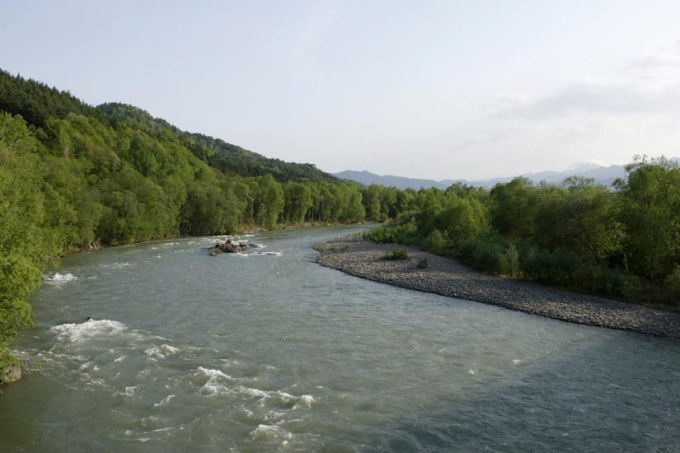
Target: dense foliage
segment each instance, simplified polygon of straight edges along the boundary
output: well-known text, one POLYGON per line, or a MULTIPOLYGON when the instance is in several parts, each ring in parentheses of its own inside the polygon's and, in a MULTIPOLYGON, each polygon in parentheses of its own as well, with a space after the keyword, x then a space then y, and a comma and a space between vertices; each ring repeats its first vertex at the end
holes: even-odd
POLYGON ((285 162, 278 159, 268 158, 235 145, 227 143, 222 140, 197 133, 184 132, 162 119, 152 117, 149 113, 135 107, 119 103, 105 103, 96 108, 105 113, 107 117, 123 122, 154 137, 160 137, 170 135, 174 136, 182 146, 189 150, 198 158, 212 167, 216 168, 228 176, 260 176, 271 175, 279 182, 295 181, 328 182, 339 182, 339 178, 317 169, 313 164, 302 164, 285 162))
MULTIPOLYGON (((568 178, 562 185, 534 184, 526 178, 517 178, 510 182, 498 184, 489 191, 456 184, 446 190, 433 189, 397 193, 397 199, 406 200, 398 206, 394 203, 398 220, 386 226, 372 230, 368 235, 374 241, 421 245, 427 250, 444 255, 455 256, 479 268, 499 274, 547 283, 578 291, 622 297, 629 300, 660 305, 673 309, 680 309, 680 168, 677 163, 661 158, 636 157, 633 163, 627 166, 627 177, 608 189, 584 178, 568 178)), ((378 206, 388 197, 368 197, 367 214, 377 220, 373 213, 388 212, 378 206)))
POLYGON ((210 235, 304 223, 345 223, 362 221, 365 215, 360 188, 352 183, 342 182, 310 165, 292 164, 266 158, 210 137, 186 133, 136 108, 119 104, 109 104, 96 108, 84 104, 68 93, 0 71, 0 371, 14 359, 5 352, 18 328, 31 324, 31 311, 27 301, 28 295, 41 281, 45 262, 77 249, 102 245, 117 245, 181 235, 210 235))

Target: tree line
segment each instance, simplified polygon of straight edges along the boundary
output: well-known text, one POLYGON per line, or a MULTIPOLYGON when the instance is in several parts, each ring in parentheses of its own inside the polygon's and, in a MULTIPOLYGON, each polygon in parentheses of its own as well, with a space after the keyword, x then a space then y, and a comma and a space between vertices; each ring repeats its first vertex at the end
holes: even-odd
MULTIPOLYGON (((457 184, 445 190, 436 189, 396 192, 398 202, 383 204, 387 199, 394 200, 394 195, 373 197, 367 196, 367 215, 390 217, 394 211, 396 220, 383 227, 372 230, 367 236, 375 241, 422 245, 426 250, 443 255, 454 256, 478 268, 495 273, 554 285, 576 291, 617 297, 676 310, 680 308, 680 168, 677 161, 637 156, 626 168, 628 174, 610 188, 595 184, 592 179, 569 177, 561 184, 534 183, 522 177, 495 186, 490 190, 457 184)), ((386 188, 368 188, 379 194, 386 188)))

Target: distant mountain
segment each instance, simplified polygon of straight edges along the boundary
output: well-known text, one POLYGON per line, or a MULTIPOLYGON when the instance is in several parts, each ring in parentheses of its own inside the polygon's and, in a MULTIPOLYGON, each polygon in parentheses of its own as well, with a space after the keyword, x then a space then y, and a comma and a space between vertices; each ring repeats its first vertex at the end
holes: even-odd
MULTIPOLYGON (((333 175, 339 178, 357 182, 364 185, 378 184, 389 187, 395 187, 402 190, 408 188, 418 190, 422 188, 436 188, 445 189, 456 183, 462 183, 473 186, 490 188, 497 184, 511 181, 514 177, 495 178, 484 180, 440 180, 442 181, 409 178, 389 175, 381 176, 365 171, 357 171, 347 170, 333 175)), ((562 171, 548 171, 518 175, 526 177, 536 183, 543 181, 558 184, 568 177, 576 176, 594 179, 596 183, 610 187, 617 178, 625 177, 625 170, 623 165, 602 166, 588 163, 574 165, 570 169, 562 171)))
POLYGON ((357 171, 348 170, 332 174, 341 179, 352 181, 368 186, 372 184, 379 184, 388 187, 395 187, 402 190, 409 188, 417 189, 435 187, 443 189, 447 188, 455 182, 450 180, 444 181, 438 181, 423 179, 417 179, 395 176, 381 176, 365 171, 357 171))
MULTIPOLYGON (((587 164, 585 165, 574 165, 569 169, 562 171, 546 171, 534 173, 528 173, 521 175, 536 183, 543 181, 548 183, 559 184, 569 177, 575 176, 594 179, 596 183, 605 186, 610 187, 617 178, 621 178, 625 176, 625 170, 623 165, 601 166, 594 164, 587 164)), ((500 182, 510 182, 515 177, 507 177, 505 178, 496 178, 488 180, 468 182, 468 184, 477 186, 490 187, 500 182)))

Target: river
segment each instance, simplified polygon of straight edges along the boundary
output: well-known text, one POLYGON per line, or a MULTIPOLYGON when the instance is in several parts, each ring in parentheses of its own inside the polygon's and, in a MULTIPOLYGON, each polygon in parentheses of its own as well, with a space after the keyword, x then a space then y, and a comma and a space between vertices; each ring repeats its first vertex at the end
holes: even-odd
POLYGON ((6 388, 0 398, 0 451, 235 451, 239 452, 302 451, 459 451, 463 452, 680 451, 680 341, 566 323, 476 303, 405 290, 352 277, 314 264, 313 244, 360 230, 359 226, 271 232, 244 238, 261 246, 240 255, 207 256, 207 249, 217 238, 190 238, 78 253, 64 258, 60 269, 51 271, 32 299, 36 327, 22 333, 18 352, 25 364, 24 379, 6 388))

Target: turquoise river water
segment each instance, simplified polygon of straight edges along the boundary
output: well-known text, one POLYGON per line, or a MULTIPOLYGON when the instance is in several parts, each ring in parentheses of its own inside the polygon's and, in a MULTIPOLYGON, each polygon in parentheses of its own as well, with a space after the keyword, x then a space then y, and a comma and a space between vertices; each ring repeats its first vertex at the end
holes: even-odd
POLYGON ((36 327, 22 333, 19 353, 26 366, 23 380, 5 388, 0 398, 0 452, 29 451, 234 451, 239 452, 302 451, 619 452, 680 452, 680 342, 550 320, 480 304, 411 291, 354 278, 315 264, 311 245, 360 230, 357 226, 268 233, 244 238, 264 246, 239 255, 207 256, 207 250, 218 238, 192 238, 78 253, 64 259, 60 269, 45 274, 45 283, 32 298, 36 327))

